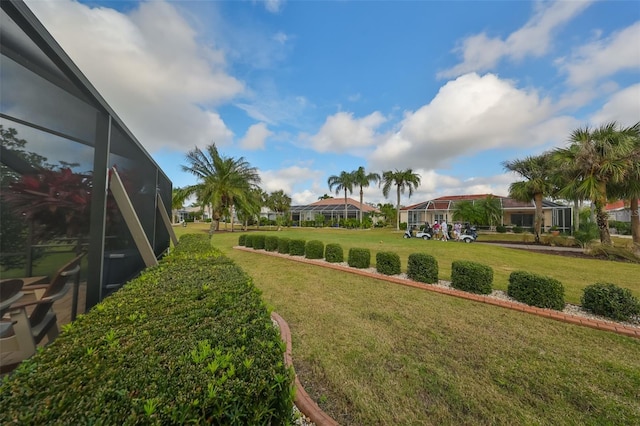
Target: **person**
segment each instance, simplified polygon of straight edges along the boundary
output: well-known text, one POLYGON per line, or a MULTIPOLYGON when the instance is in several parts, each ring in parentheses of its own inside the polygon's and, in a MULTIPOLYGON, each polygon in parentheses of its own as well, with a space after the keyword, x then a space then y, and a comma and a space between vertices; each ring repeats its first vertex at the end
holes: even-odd
POLYGON ((440 227, 441 228, 442 236, 442 241, 446 242, 447 241, 449 240, 448 229, 448 225, 446 221, 447 220, 443 220, 440 227))
POLYGON ((453 230, 454 237, 456 241, 459 241, 460 239, 462 228, 460 222, 456 222, 454 225, 453 230))
POLYGON ((433 230, 433 238, 435 239, 439 239, 440 237, 440 225, 437 220, 434 221, 433 230))

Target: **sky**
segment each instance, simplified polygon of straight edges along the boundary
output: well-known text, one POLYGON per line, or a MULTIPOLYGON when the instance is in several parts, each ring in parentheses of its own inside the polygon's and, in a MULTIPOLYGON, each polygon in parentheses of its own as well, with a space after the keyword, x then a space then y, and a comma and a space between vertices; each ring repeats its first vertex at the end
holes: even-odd
MULTIPOLYGON (((26 0, 26 3, 177 187, 198 183, 196 178, 182 170, 188 151, 215 143, 222 156, 244 159, 258 170, 265 192, 283 190, 295 205, 312 203, 325 194, 344 197, 329 188, 327 178, 364 167, 367 172, 412 169, 422 181, 411 197, 404 193, 401 204, 410 205, 441 196, 486 193, 507 196, 509 184, 520 178, 504 169, 503 162, 566 146, 572 130, 614 121, 625 127, 640 121, 640 1, 266 1, 114 1, 26 0)), ((386 199, 376 183, 365 189, 365 202, 395 204, 395 190, 386 199)), ((357 188, 350 197, 359 198, 357 188)))

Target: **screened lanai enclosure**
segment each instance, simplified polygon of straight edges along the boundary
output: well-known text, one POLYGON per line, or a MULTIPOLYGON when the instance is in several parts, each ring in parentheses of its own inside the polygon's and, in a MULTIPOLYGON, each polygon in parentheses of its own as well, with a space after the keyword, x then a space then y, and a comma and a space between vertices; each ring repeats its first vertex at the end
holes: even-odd
POLYGON ((85 309, 90 308, 163 255, 169 249, 172 231, 167 221, 171 206, 172 183, 122 121, 23 2, 2 0, 1 4, 0 27, 1 54, 0 67, 1 196, 0 201, 1 237, 0 257, 1 279, 48 277, 75 255, 83 254, 79 280, 86 288, 85 309))

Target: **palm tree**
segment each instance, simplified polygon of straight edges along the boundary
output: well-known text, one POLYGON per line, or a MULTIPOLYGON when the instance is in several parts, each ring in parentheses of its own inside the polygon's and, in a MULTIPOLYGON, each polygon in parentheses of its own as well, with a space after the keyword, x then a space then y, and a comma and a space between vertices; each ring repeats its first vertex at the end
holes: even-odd
POLYGON ((413 191, 420 185, 421 178, 419 174, 413 173, 412 169, 408 169, 400 171, 396 169, 395 171, 385 171, 382 176, 383 188, 383 194, 385 198, 388 196, 391 186, 395 184, 397 191, 396 218, 396 230, 400 230, 400 195, 408 189, 409 193, 409 198, 413 195, 413 191))
POLYGON ((377 173, 366 173, 364 167, 360 166, 356 171, 352 172, 354 181, 354 184, 359 186, 360 190, 359 195, 360 195, 359 216, 359 220, 362 227, 363 215, 363 188, 369 186, 371 182, 376 182, 380 181, 380 175, 377 173))
POLYGON ((182 165, 182 170, 191 173, 198 178, 200 182, 185 189, 189 194, 197 193, 202 202, 211 206, 212 212, 212 220, 209 235, 212 236, 213 232, 219 229, 219 221, 226 211, 231 217, 231 228, 233 232, 233 220, 234 206, 236 202, 245 202, 250 190, 258 186, 260 179, 256 168, 252 167, 243 157, 237 159, 220 155, 215 144, 208 146, 205 151, 196 148, 187 154, 186 159, 189 165, 182 165))
POLYGON ((500 199, 491 195, 489 195, 483 199, 477 201, 477 205, 481 213, 483 219, 488 225, 492 227, 501 221, 503 214, 502 205, 500 199))
POLYGON ((463 200, 456 202, 453 206, 453 210, 452 215, 453 219, 459 221, 479 225, 482 221, 483 214, 478 207, 470 200, 463 200))
POLYGON ((616 122, 610 122, 594 130, 587 127, 574 130, 571 135, 569 147, 555 150, 554 155, 560 164, 561 170, 571 174, 574 179, 572 183, 560 190, 560 194, 567 193, 578 194, 587 199, 591 200, 595 209, 596 219, 600 234, 600 240, 603 245, 612 246, 608 225, 608 214, 605 209, 608 197, 608 186, 622 183, 626 179, 633 176, 629 164, 634 155, 634 132, 633 127, 619 130, 616 122))
POLYGON ((268 195, 267 200, 267 206, 275 212, 277 216, 276 219, 278 226, 277 230, 281 230, 282 220, 286 212, 290 209, 292 198, 285 194, 283 190, 278 190, 268 195))
POLYGON ((172 217, 173 223, 177 223, 177 214, 178 210, 182 209, 185 201, 187 197, 183 188, 177 187, 172 189, 172 217))
POLYGON ((523 159, 519 159, 503 162, 503 166, 510 171, 515 172, 527 180, 512 183, 509 188, 509 196, 514 199, 524 202, 529 202, 533 199, 535 205, 534 228, 536 244, 540 242, 540 237, 542 221, 542 205, 543 197, 552 193, 554 186, 551 178, 555 169, 549 153, 543 153, 542 155, 536 156, 528 156, 523 159))
POLYGON ((351 193, 353 192, 354 179, 353 174, 348 172, 342 171, 339 176, 333 175, 328 178, 329 189, 333 190, 334 185, 336 196, 340 191, 344 190, 345 212, 344 218, 346 221, 348 212, 347 211, 348 207, 347 198, 347 190, 351 193))
POLYGON ((258 217, 258 224, 261 210, 264 203, 265 193, 260 187, 255 187, 250 189, 245 199, 239 199, 237 205, 237 217, 242 223, 243 230, 247 231, 249 219, 258 217))

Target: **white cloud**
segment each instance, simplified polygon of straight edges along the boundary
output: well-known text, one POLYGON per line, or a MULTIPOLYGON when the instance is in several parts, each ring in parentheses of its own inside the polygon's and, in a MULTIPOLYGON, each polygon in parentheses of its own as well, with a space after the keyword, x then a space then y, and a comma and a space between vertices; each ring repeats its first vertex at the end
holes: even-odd
POLYGON ((438 77, 443 78, 455 77, 470 72, 481 72, 493 69, 503 57, 518 60, 528 56, 538 57, 547 53, 550 47, 553 33, 589 6, 592 1, 556 1, 547 3, 537 3, 537 11, 523 27, 509 35, 506 39, 490 38, 484 33, 471 36, 464 40, 455 50, 462 55, 462 62, 447 70, 438 73, 438 77))
POLYGON ((292 166, 287 168, 276 170, 268 170, 260 171, 261 181, 262 179, 261 187, 268 193, 281 190, 290 195, 293 193, 295 186, 303 182, 311 182, 316 181, 322 176, 322 172, 304 167, 292 166))
POLYGON ((377 111, 362 118, 354 118, 352 113, 340 112, 328 117, 318 133, 310 138, 314 149, 320 152, 336 152, 340 153, 370 147, 376 143, 376 130, 380 125, 386 121, 385 117, 377 111))
POLYGON ((240 145, 243 149, 252 150, 265 149, 265 140, 274 133, 267 128, 266 123, 259 123, 251 126, 247 131, 244 137, 240 141, 240 145))
POLYGON ((445 84, 431 102, 415 111, 406 113, 398 131, 386 137, 385 141, 378 146, 370 158, 373 167, 381 169, 406 168, 441 168, 454 158, 489 149, 539 145, 549 141, 550 132, 540 131, 548 125, 555 129, 567 119, 559 117, 549 121, 554 108, 548 99, 541 99, 535 91, 516 88, 514 82, 502 80, 492 74, 485 75, 467 74, 445 84))
POLYGON ((166 148, 173 149, 196 145, 203 146, 214 141, 220 144, 229 142, 233 135, 216 111, 208 109, 202 105, 216 105, 231 99, 243 91, 243 83, 225 73, 225 59, 221 52, 198 44, 196 40, 197 35, 172 4, 161 1, 142 3, 127 15, 108 8, 90 7, 74 1, 57 0, 53 1, 28 1, 29 6, 97 89, 146 148, 150 151, 166 148))
POLYGON ((265 0, 265 6, 266 10, 272 13, 279 13, 281 9, 282 9, 285 2, 284 0, 265 0))
POLYGON ((624 126, 632 125, 640 121, 640 82, 616 93, 603 105, 601 109, 594 114, 591 118, 593 125, 598 126, 607 122, 615 121, 624 126))
POLYGON ((563 71, 567 73, 569 83, 575 86, 580 86, 593 83, 599 80, 610 76, 620 71, 628 70, 636 73, 640 67, 640 50, 639 46, 640 34, 640 21, 620 31, 613 34, 608 38, 587 44, 579 48, 570 59, 563 58, 557 61, 563 71))

